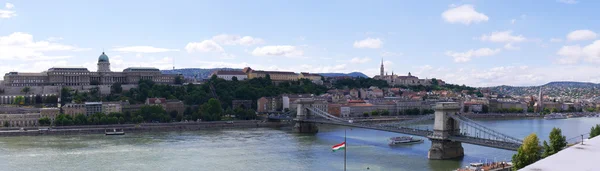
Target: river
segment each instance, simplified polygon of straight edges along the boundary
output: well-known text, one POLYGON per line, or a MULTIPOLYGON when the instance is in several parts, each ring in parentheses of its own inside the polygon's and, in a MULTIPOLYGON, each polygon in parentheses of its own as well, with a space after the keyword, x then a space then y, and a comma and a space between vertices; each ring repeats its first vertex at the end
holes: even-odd
MULTIPOLYGON (((309 170, 320 171, 343 170, 343 151, 331 152, 331 146, 343 141, 345 127, 319 125, 320 131, 317 135, 306 135, 294 134, 287 128, 276 129, 268 128, 233 129, 176 132, 132 133, 121 136, 87 135, 0 137, 0 170, 29 170, 33 171, 48 170, 84 170, 88 171, 101 170, 158 170, 261 171, 294 171, 309 170)), ((463 144, 466 156, 460 160, 448 160, 436 161, 427 159, 427 153, 430 146, 429 140, 422 144, 394 147, 387 146, 387 138, 401 134, 365 129, 347 128, 348 141, 347 154, 348 170, 386 170, 403 171, 435 170, 445 171, 454 169, 472 162, 499 160, 509 160, 514 153, 513 151, 463 144)), ((574 118, 558 120, 528 119, 518 120, 479 120, 483 125, 521 139, 534 131, 543 140, 547 140, 550 130, 554 127, 560 127, 568 139, 588 132, 593 125, 600 124, 600 118, 574 118)))

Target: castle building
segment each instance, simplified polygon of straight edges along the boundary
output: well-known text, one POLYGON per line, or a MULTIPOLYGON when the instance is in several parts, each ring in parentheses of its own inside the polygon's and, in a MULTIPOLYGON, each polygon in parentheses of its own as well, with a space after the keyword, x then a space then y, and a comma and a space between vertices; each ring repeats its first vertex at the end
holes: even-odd
MULTIPOLYGON (((384 73, 384 65, 383 60, 382 58, 380 69, 380 74, 373 77, 375 79, 381 80, 385 80, 390 86, 397 86, 401 85, 406 86, 414 86, 421 85, 426 86, 434 84, 434 83, 433 79, 419 79, 418 77, 414 76, 409 72, 407 76, 403 76, 395 75, 393 71, 390 76, 386 73, 384 73)), ((434 79, 436 80, 438 85, 443 85, 446 83, 445 82, 439 79, 434 79)))
POLYGON ((121 72, 111 72, 109 58, 104 52, 98 57, 97 72, 90 72, 87 68, 79 67, 55 67, 51 68, 46 71, 39 73, 10 72, 5 74, 3 84, 7 87, 45 86, 77 86, 100 85, 111 85, 115 83, 128 84, 137 84, 139 80, 146 79, 151 80, 159 84, 175 84, 175 78, 180 76, 173 74, 162 74, 159 69, 150 67, 130 67, 125 69, 121 72))

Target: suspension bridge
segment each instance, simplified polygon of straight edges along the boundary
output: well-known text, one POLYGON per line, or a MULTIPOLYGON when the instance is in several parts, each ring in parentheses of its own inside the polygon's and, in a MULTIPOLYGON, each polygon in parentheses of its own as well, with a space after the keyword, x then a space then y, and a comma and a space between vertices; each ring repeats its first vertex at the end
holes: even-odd
POLYGON ((442 102, 435 105, 435 113, 408 120, 384 123, 370 122, 358 122, 345 118, 340 118, 326 112, 321 105, 314 105, 314 100, 309 98, 296 100, 297 106, 296 110, 282 115, 274 116, 270 116, 269 119, 274 120, 295 120, 294 131, 301 133, 314 133, 318 132, 318 124, 338 125, 385 131, 425 137, 429 139, 432 143, 431 147, 428 154, 428 158, 433 159, 450 159, 464 156, 464 150, 461 143, 465 143, 489 147, 516 151, 523 142, 519 139, 510 136, 486 127, 479 123, 459 114, 460 106, 456 102, 442 102))

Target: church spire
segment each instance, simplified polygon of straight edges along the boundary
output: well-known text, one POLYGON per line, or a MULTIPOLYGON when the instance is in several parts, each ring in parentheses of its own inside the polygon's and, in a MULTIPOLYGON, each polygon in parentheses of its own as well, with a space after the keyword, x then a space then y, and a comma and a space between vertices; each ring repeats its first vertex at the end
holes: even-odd
POLYGON ((381 63, 380 72, 380 76, 382 76, 383 78, 384 74, 384 66, 383 59, 382 57, 381 63))

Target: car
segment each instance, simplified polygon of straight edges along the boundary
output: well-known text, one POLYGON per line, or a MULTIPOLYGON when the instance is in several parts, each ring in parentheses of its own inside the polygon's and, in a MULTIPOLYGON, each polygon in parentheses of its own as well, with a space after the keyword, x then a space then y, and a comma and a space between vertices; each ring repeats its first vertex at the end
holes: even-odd
POLYGON ((227 121, 226 123, 231 124, 235 123, 232 121, 227 121))

